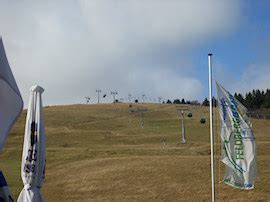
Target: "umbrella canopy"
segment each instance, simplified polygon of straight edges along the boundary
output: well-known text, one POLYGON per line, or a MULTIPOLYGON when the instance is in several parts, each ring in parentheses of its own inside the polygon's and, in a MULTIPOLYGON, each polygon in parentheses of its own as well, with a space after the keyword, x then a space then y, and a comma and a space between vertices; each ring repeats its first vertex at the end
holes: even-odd
POLYGON ((37 86, 33 86, 30 90, 30 97, 29 104, 26 121, 24 141, 22 160, 21 175, 24 187, 19 196, 18 202, 38 202, 43 201, 42 196, 39 190, 42 184, 45 177, 45 149, 46 151, 45 142, 45 134, 43 118, 42 103, 41 95, 44 91, 43 87, 37 86))
POLYGON ((8 134, 12 126, 15 122, 17 118, 22 110, 23 106, 23 101, 21 97, 21 95, 11 70, 6 56, 3 43, 1 37, 0 38, 0 115, 1 113, 0 120, 0 151, 3 148, 8 134))

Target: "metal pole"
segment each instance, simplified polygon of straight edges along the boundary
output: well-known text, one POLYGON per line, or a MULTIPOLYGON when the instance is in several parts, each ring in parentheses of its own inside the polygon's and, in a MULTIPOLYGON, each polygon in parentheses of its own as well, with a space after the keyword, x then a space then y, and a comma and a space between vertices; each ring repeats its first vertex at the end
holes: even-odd
POLYGON ((143 94, 142 97, 142 101, 144 104, 145 100, 145 94, 143 94))
POLYGON ((111 91, 111 93, 113 96, 113 101, 114 105, 116 100, 115 99, 115 95, 118 94, 117 91, 111 91))
POLYGON ((144 126, 144 114, 143 113, 145 112, 142 112, 141 115, 141 128, 145 127, 144 126))
POLYGON ((215 194, 214 171, 214 145, 213 128, 213 120, 212 103, 212 69, 211 58, 212 54, 208 54, 208 60, 209 78, 209 98, 210 120, 210 135, 211 153, 211 174, 212 192, 212 202, 215 202, 215 194))
POLYGON ((181 111, 182 117, 182 144, 185 144, 186 143, 185 130, 184 117, 184 111, 183 110, 181 111))
POLYGON ((95 91, 98 93, 98 105, 100 102, 100 98, 99 100, 100 96, 99 98, 101 90, 100 91, 99 89, 95 91))

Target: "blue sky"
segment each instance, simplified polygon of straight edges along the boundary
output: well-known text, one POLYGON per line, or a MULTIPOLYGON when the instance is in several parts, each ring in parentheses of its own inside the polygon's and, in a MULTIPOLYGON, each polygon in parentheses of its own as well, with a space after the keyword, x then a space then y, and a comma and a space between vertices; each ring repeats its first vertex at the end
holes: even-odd
MULTIPOLYGON (((166 1, 158 0, 139 1, 135 0, 119 0, 115 1, 103 0, 80 0, 38 1, 30 0, 14 1, 2 0, 0 4, 0 30, 11 67, 25 102, 28 103, 29 89, 31 85, 38 84, 45 88, 44 99, 44 105, 83 103, 85 96, 91 96, 91 104, 97 101, 96 89, 101 89, 103 94, 110 94, 110 90, 118 90, 118 98, 127 98, 129 93, 136 99, 144 94, 153 100, 160 96, 166 99, 182 98, 202 101, 208 94, 207 56, 209 52, 213 53, 213 77, 232 93, 237 92, 245 93, 255 88, 263 89, 270 88, 270 60, 268 56, 270 49, 269 1, 264 0, 256 1, 226 0, 222 1, 210 0, 201 1, 193 0, 170 0, 166 1)), ((112 96, 108 95, 102 102, 111 102, 112 96)))
MULTIPOLYGON (((258 66, 258 71, 262 70, 259 74, 266 76, 270 81, 270 75, 263 75, 270 71, 270 60, 268 56, 270 48, 270 26, 269 22, 270 16, 269 10, 270 6, 270 1, 262 0, 264 1, 241 1, 240 19, 236 29, 227 36, 209 41, 202 47, 197 49, 193 55, 194 59, 203 52, 209 50, 213 53, 214 69, 216 63, 221 64, 224 69, 226 69, 226 75, 220 75, 214 70, 214 78, 218 80, 222 80, 224 86, 227 86, 233 92, 237 91, 243 93, 250 91, 255 88, 263 89, 270 88, 269 81, 264 84, 266 85, 258 84, 253 80, 245 81, 251 83, 245 87, 241 86, 237 86, 239 79, 241 82, 241 75, 247 70, 250 65, 258 66), (261 70, 261 65, 265 66, 261 70)), ((206 58, 202 56, 197 64, 198 66, 203 63, 207 64, 206 58)), ((256 79, 260 79, 260 75, 258 75, 256 79)))

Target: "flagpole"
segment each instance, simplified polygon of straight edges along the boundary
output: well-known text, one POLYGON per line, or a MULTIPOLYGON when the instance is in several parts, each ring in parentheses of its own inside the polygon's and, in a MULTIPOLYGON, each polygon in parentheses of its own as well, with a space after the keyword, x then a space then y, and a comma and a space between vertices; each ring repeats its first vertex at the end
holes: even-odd
POLYGON ((213 138, 214 140, 213 133, 213 120, 212 103, 212 66, 211 61, 212 53, 208 54, 208 59, 209 77, 209 100, 210 118, 210 135, 211 153, 211 175, 212 193, 212 202, 215 202, 215 191, 214 174, 214 143, 213 138))

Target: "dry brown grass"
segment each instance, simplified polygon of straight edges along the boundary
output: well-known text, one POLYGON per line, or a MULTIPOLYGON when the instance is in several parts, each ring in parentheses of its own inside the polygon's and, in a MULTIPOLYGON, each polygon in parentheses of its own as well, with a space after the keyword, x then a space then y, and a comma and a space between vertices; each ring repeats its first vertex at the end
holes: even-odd
MULTIPOLYGON (((46 201, 210 201, 210 161, 209 132, 208 121, 204 126, 199 123, 200 117, 208 118, 208 108, 202 107, 196 107, 192 109, 193 117, 186 120, 187 138, 188 143, 184 145, 180 144, 180 123, 174 105, 165 105, 153 104, 137 105, 132 107, 146 107, 150 110, 145 114, 145 129, 140 128, 140 115, 135 113, 129 114, 127 104, 78 105, 49 107, 45 108, 45 115, 47 139, 47 160, 46 181, 43 186, 42 192, 46 201), (166 137, 166 144, 163 149, 163 137, 166 137)), ((237 190, 217 181, 222 180, 224 166, 218 163, 218 155, 216 159, 216 188, 217 196, 220 201, 267 201, 270 197, 270 134, 270 120, 252 120, 257 141, 258 151, 258 165, 259 175, 255 183, 255 189, 250 191, 237 190)), ((23 185, 20 178, 20 164, 25 117, 25 111, 16 124, 0 157, 1 161, 0 166, 4 172, 15 197, 17 197, 23 185)), ((218 147, 217 126, 216 129, 216 152, 219 153, 218 147)))

